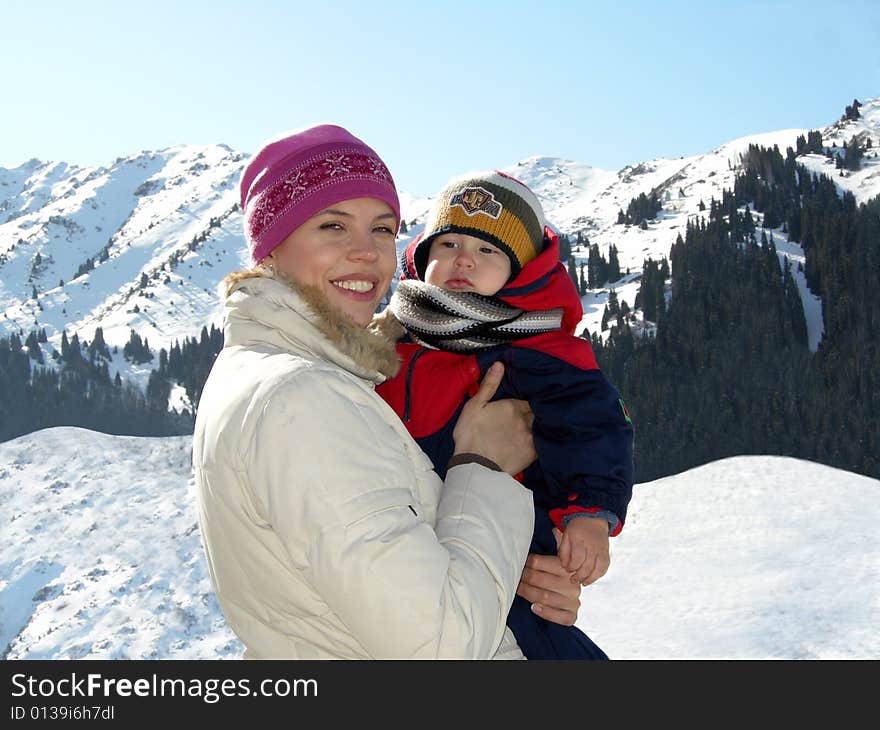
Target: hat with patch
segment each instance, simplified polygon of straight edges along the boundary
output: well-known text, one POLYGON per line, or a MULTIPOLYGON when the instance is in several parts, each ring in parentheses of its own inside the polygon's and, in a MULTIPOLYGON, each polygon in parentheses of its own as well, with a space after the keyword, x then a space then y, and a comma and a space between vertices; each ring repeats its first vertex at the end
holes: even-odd
POLYGON ((413 262, 419 279, 424 279, 431 242, 438 236, 445 233, 458 233, 474 236, 495 245, 507 254, 511 263, 511 280, 517 275, 523 266, 543 251, 545 219, 541 205, 536 195, 524 184, 509 175, 496 170, 465 174, 450 181, 438 195, 435 204, 428 214, 423 234, 413 253, 413 262))

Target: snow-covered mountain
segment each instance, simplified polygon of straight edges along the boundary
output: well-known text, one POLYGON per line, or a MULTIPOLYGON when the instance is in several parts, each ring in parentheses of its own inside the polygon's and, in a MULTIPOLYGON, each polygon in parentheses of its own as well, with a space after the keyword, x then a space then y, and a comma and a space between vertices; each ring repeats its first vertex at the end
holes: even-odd
MULTIPOLYGON (((775 456, 741 456, 720 460, 670 477, 636 485, 623 532, 612 540, 612 564, 605 577, 582 591, 578 625, 615 659, 880 659, 880 534, 875 527, 880 508, 880 481, 811 462, 775 456)), ((185 436, 158 438, 114 436, 61 426, 0 443, 0 521, 4 537, 0 553, 0 650, 7 659, 235 659, 243 649, 218 610, 201 547, 190 462, 191 439, 185 436)))
MULTIPOLYGON (((222 145, 201 147, 183 145, 118 159, 108 167, 87 168, 32 160, 14 169, 0 169, 0 336, 46 328, 45 356, 59 348, 62 331, 91 342, 96 327, 102 326, 105 342, 120 349, 109 369, 143 385, 151 367, 125 363, 120 351, 134 329, 154 351, 198 334, 203 326, 221 321, 215 289, 224 274, 247 263, 237 196, 237 181, 248 156, 222 145)), ((564 159, 532 157, 502 168, 532 187, 543 202, 549 223, 564 234, 584 234, 607 257, 609 245, 617 246, 621 270, 630 272, 613 285, 619 299, 633 305, 644 260, 667 257, 675 238, 712 198, 720 201, 723 189, 731 189, 740 156, 751 143, 784 151, 811 130, 789 129, 743 137, 691 158, 649 160, 615 172, 564 159), (664 209, 645 229, 617 224, 618 213, 635 197, 655 191, 664 209)), ((880 194, 880 97, 861 102, 860 119, 817 124, 826 146, 871 142, 859 171, 841 173, 827 157, 811 153, 798 160, 817 173, 826 174, 861 203, 880 194)), ((408 226, 397 242, 401 248, 421 230, 431 199, 411 195, 402 191, 402 215, 408 226)), ((822 333, 820 304, 795 268, 807 316, 811 348, 817 346, 822 333)), ((608 294, 608 286, 583 296, 585 316, 580 328, 597 333, 608 294)), ((780 255, 802 262, 804 253, 778 230, 773 237, 780 255)), ((577 250, 576 258, 586 260, 586 250, 577 250)))
MULTIPOLYGON (((612 568, 606 577, 583 592, 579 624, 614 658, 880 658, 880 544, 875 525, 880 503, 880 481, 811 462, 773 456, 737 456, 635 487, 626 530, 612 542, 612 568)), ((221 617, 207 574, 197 526, 188 436, 160 438, 114 436, 68 427, 47 429, 0 444, 0 647, 6 658, 236 658, 242 648, 221 617)), ((62 332, 90 341, 99 325, 110 348, 118 347, 109 372, 144 385, 151 366, 126 363, 121 354, 132 328, 156 350, 198 335, 203 326, 221 322, 216 286, 226 272, 248 264, 237 203, 237 181, 248 156, 223 146, 180 146, 119 159, 108 167, 85 168, 33 160, 0 175, 0 336, 46 328, 45 355, 60 347, 62 332)), ((551 224, 562 233, 585 236, 605 254, 616 245, 624 278, 582 297, 585 314, 581 327, 597 333, 610 287, 632 308, 644 260, 666 258, 677 235, 733 182, 740 156, 751 144, 786 149, 811 130, 793 129, 751 135, 690 158, 651 160, 613 172, 564 159, 532 157, 502 168, 537 191, 551 224), (658 193, 664 209, 646 228, 617 224, 618 213, 640 194, 658 193)), ((804 154, 798 161, 864 202, 880 195, 880 98, 863 101, 860 118, 819 126, 826 148, 858 142, 866 151, 860 171, 841 171, 823 154, 804 154)), ((400 193, 407 230, 397 242, 403 248, 421 229, 432 199, 400 193)), ((814 350, 822 334, 821 305, 795 268, 814 350)), ((779 230, 772 232, 779 255, 803 261, 803 251, 779 230)))

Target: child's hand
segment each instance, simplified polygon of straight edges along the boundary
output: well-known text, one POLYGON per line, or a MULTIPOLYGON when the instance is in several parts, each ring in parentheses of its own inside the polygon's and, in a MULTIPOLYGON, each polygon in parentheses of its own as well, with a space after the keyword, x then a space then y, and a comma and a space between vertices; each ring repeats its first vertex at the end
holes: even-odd
POLYGON ((583 516, 570 519, 565 528, 558 546, 558 554, 564 568, 572 573, 571 582, 580 582, 582 586, 587 586, 602 577, 607 571, 610 565, 608 522, 603 519, 583 516))

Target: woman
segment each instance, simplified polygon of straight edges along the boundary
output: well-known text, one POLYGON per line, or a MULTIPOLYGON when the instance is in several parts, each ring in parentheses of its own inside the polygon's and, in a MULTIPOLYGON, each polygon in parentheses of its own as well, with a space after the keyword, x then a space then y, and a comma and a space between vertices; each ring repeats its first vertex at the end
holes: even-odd
POLYGON ((211 576, 222 611, 251 658, 523 658, 504 620, 515 593, 543 602, 535 609, 561 622, 573 622, 579 603, 563 570, 532 555, 523 571, 533 527, 532 495, 511 477, 534 460, 528 405, 518 401, 489 402, 501 378, 500 364, 488 375, 455 427, 455 452, 443 483, 393 411, 374 393, 374 386, 398 370, 394 342, 372 318, 395 273, 399 203, 390 173, 373 150, 339 126, 321 125, 268 141, 244 168, 240 188, 245 234, 255 267, 226 276, 225 342, 203 390, 195 426, 193 456, 199 499, 199 521, 211 576))

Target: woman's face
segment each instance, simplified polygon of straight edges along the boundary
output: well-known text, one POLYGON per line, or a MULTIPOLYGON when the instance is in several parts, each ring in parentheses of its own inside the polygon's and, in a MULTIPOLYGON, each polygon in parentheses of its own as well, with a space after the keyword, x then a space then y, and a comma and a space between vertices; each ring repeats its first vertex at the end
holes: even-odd
POLYGON ((346 313, 360 326, 368 325, 390 283, 396 267, 396 220, 391 208, 385 203, 375 198, 356 198, 336 203, 314 215, 292 233, 269 255, 275 266, 297 283, 318 288, 332 305, 346 313))

